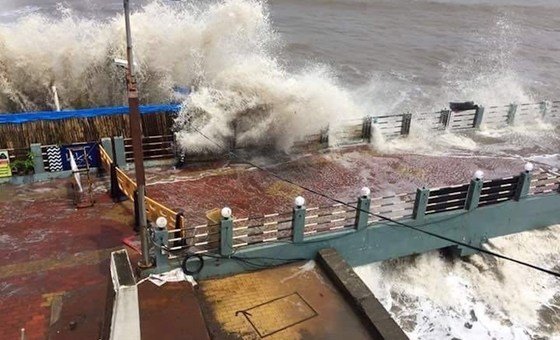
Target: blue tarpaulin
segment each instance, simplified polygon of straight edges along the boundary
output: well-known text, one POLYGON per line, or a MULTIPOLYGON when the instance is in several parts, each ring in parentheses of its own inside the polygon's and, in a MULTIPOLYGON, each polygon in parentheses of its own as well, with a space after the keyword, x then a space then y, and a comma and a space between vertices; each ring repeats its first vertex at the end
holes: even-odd
MULTIPOLYGON (((0 124, 19 124, 37 121, 51 121, 75 118, 88 118, 124 114, 128 114, 129 110, 128 106, 122 106, 120 107, 105 107, 88 109, 55 111, 45 111, 7 114, 0 114, 0 124)), ((171 112, 175 113, 179 111, 181 106, 178 104, 164 104, 160 105, 150 105, 140 106, 140 110, 141 114, 148 114, 162 112, 171 112)))

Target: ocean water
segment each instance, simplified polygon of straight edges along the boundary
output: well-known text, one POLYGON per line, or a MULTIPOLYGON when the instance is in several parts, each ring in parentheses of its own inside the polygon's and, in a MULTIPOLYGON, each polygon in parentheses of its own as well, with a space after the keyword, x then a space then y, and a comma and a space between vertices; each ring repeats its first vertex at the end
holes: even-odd
MULTIPOLYGON (((520 1, 426 1, 422 0, 368 1, 287 0, 264 2, 253 0, 199 1, 133 1, 133 32, 142 102, 162 102, 174 97, 174 87, 196 88, 178 122, 192 124, 214 139, 226 139, 231 133, 231 122, 241 116, 249 127, 239 138, 249 141, 271 140, 280 148, 286 149, 298 138, 345 119, 367 115, 396 114, 404 111, 423 112, 441 109, 450 101, 474 100, 485 105, 532 102, 544 99, 554 100, 559 86, 557 32, 560 5, 555 1, 532 2, 528 5, 520 1)), ((112 59, 125 57, 122 3, 108 0, 68 1, 2 0, 0 19, 0 112, 28 111, 54 108, 51 86, 56 85, 63 109, 122 104, 124 100, 123 71, 114 66, 112 59)), ((181 139, 192 148, 211 149, 212 145, 186 129, 181 139)))
MULTIPOLYGON (((189 126, 194 126, 216 141, 225 140, 232 134, 232 121, 241 119, 247 127, 238 138, 288 149, 296 139, 347 119, 371 115, 434 111, 445 107, 449 101, 473 100, 484 105, 535 102, 544 99, 557 100, 560 86, 560 0, 282 0, 266 2, 251 0, 198 1, 133 1, 133 38, 142 103, 176 100, 175 87, 192 87, 193 91, 177 120, 183 145, 204 150, 215 148, 189 126)), ((466 261, 445 259, 438 252, 356 268, 361 276, 413 339, 478 338, 514 339, 559 338, 558 283, 551 278, 527 272, 524 268, 476 254, 466 261)), ((28 111, 54 108, 50 86, 56 85, 63 109, 124 104, 123 73, 111 61, 125 56, 122 2, 111 0, 0 0, 0 112, 28 111)), ((436 137, 420 129, 407 139, 388 142, 379 139, 374 146, 383 152, 436 154, 452 157, 519 157, 553 169, 560 168, 560 136, 557 126, 542 124, 499 130, 484 130, 472 135, 444 134, 436 137)), ((492 241, 498 251, 551 268, 558 265, 558 227, 492 241)))
MULTIPOLYGON (((355 268, 358 274, 412 339, 560 339, 560 292, 558 288, 558 279, 549 275, 522 267, 516 264, 485 255, 475 254, 464 260, 444 258, 438 251, 417 256, 382 262, 355 268)), ((492 239, 487 246, 491 250, 558 271, 560 225, 549 228, 492 239)))

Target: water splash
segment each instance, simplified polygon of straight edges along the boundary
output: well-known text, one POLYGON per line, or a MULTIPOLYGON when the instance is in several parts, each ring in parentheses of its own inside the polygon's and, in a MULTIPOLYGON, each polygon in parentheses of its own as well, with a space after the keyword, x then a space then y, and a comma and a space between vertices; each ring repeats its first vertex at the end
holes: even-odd
POLYGON ((522 103, 533 102, 537 100, 524 88, 521 76, 517 71, 514 59, 520 43, 521 29, 518 25, 514 24, 509 14, 503 13, 496 18, 496 22, 491 30, 477 31, 471 36, 472 44, 466 44, 467 49, 459 52, 451 62, 441 64, 445 71, 443 78, 442 98, 454 98, 454 100, 473 100, 486 106, 495 105, 505 105, 511 103, 522 103))
MULTIPOLYGON (((448 99, 472 99, 485 104, 497 102, 526 101, 530 99, 519 82, 511 58, 517 43, 517 30, 505 16, 498 18, 495 29, 486 35, 481 32, 478 37, 479 52, 468 56, 461 50, 454 62, 441 66, 447 69, 441 93, 425 92, 414 75, 392 72, 390 78, 377 74, 362 86, 352 87, 340 82, 336 68, 314 63, 295 69, 289 60, 279 59, 284 46, 271 21, 267 3, 256 0, 226 0, 209 4, 194 2, 167 3, 155 1, 133 13, 132 20, 135 54, 139 65, 138 79, 142 102, 165 102, 174 98, 173 88, 177 86, 189 87, 193 90, 177 120, 178 142, 189 152, 214 151, 219 148, 194 131, 199 130, 222 145, 229 143, 234 134, 241 145, 272 145, 287 151, 293 142, 309 134, 315 134, 328 125, 335 126, 343 120, 357 117, 425 110, 436 111, 446 105, 448 99), (483 55, 481 60, 471 55, 483 55)), ((123 72, 114 66, 112 60, 125 56, 123 19, 120 14, 103 20, 82 18, 66 8, 60 7, 55 18, 32 13, 11 24, 0 26, 0 111, 54 110, 51 87, 56 84, 63 108, 75 108, 125 104, 123 72)), ((422 130, 408 139, 389 144, 381 138, 374 138, 374 146, 385 152, 448 150, 450 146, 471 151, 478 149, 477 143, 465 137, 447 134, 435 139, 422 130)))
MULTIPOLYGON (((418 256, 372 264, 355 268, 358 274, 391 313, 412 339, 453 338, 531 339, 537 337, 560 337, 560 332, 557 312, 557 279, 540 272, 530 272, 516 264, 484 255, 475 254, 466 261, 445 259, 437 251, 418 256)), ((548 268, 557 268, 560 247, 558 243, 560 225, 499 238, 490 241, 491 250, 548 268)))

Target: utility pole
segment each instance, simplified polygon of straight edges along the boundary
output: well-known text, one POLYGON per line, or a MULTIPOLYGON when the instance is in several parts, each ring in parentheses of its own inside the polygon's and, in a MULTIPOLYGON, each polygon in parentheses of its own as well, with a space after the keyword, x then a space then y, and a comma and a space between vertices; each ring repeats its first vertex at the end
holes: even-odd
POLYGON ((149 246, 145 202, 145 175, 143 159, 142 131, 138 92, 135 76, 132 42, 130 23, 130 13, 129 0, 123 0, 126 30, 127 54, 127 61, 128 63, 126 76, 129 111, 130 131, 133 149, 137 190, 137 201, 136 206, 138 210, 139 224, 141 243, 142 259, 138 265, 145 268, 152 266, 149 254, 149 246))

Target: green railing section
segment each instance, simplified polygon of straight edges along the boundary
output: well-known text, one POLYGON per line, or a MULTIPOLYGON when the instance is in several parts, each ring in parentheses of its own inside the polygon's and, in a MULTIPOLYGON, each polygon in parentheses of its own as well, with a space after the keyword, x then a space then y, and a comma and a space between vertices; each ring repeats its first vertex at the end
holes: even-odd
MULTIPOLYGON (((560 101, 542 101, 534 103, 512 104, 486 107, 472 104, 471 108, 461 111, 454 111, 447 109, 435 112, 419 113, 408 113, 393 115, 376 115, 360 118, 344 120, 335 126, 328 126, 318 127, 318 132, 295 141, 292 148, 294 152, 304 149, 314 148, 318 149, 332 146, 362 143, 371 143, 375 133, 386 139, 405 137, 415 130, 434 132, 466 132, 484 128, 498 129, 518 125, 532 125, 537 122, 552 123, 560 123, 560 101)), ((175 158, 182 161, 197 160, 202 156, 205 161, 209 155, 179 154, 173 134, 168 134, 144 137, 144 159, 149 160, 162 160, 175 158)), ((41 157, 35 157, 35 174, 54 172, 50 167, 47 149, 58 145, 49 145, 31 144, 29 148, 7 148, 10 156, 10 161, 25 160, 30 153, 41 157)), ((121 137, 113 137, 117 151, 118 161, 121 166, 132 159, 132 149, 130 139, 121 137)), ((230 145, 232 149, 252 146, 248 145, 242 145, 236 141, 231 141, 230 145)), ((232 134, 237 137, 237 132, 232 134)), ((262 142, 258 146, 262 147, 262 142)))
POLYGON ((560 222, 560 209, 553 205, 560 203, 560 175, 548 172, 533 172, 532 165, 516 176, 487 180, 479 173, 467 184, 432 189, 422 188, 413 193, 371 198, 369 189, 363 187, 357 201, 316 207, 306 207, 303 197, 296 197, 292 211, 243 218, 233 217, 231 209, 223 208, 220 217, 211 223, 168 230, 153 228, 155 245, 160 251, 156 252, 156 271, 164 271, 183 262, 185 266, 197 266, 196 261, 211 261, 213 265, 204 267, 198 275, 203 277, 230 273, 278 264, 294 259, 313 258, 318 245, 336 247, 341 253, 348 252, 362 259, 356 262, 385 259, 454 245, 459 255, 470 255, 474 250, 427 237, 397 225, 392 225, 387 219, 406 221, 417 227, 436 228, 443 235, 480 247, 484 241, 491 237, 504 235, 560 222), (356 253, 356 249, 363 249, 363 254, 356 253), (519 212, 524 216, 515 220, 519 212))

